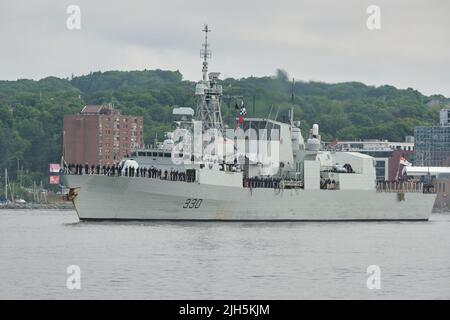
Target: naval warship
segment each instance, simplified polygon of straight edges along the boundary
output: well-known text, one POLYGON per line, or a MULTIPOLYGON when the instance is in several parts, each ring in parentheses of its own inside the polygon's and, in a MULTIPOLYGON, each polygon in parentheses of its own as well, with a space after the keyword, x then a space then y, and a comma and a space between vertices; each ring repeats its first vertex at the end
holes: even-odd
POLYGON ((283 122, 276 119, 247 117, 247 111, 244 105, 237 105, 236 129, 223 126, 221 107, 223 92, 217 72, 208 73, 208 60, 211 56, 208 40, 209 27, 205 25, 205 41, 201 50, 202 64, 202 78, 195 86, 197 108, 174 108, 175 130, 166 134, 166 139, 155 147, 136 150, 114 167, 95 172, 66 166, 61 175, 62 182, 70 190, 65 199, 72 201, 80 220, 163 220, 224 221, 338 221, 429 220, 436 194, 419 182, 409 181, 391 184, 377 183, 374 158, 357 152, 329 151, 323 148, 318 124, 313 125, 305 142, 300 129, 301 121, 294 121, 293 106, 290 111, 289 121, 283 122))

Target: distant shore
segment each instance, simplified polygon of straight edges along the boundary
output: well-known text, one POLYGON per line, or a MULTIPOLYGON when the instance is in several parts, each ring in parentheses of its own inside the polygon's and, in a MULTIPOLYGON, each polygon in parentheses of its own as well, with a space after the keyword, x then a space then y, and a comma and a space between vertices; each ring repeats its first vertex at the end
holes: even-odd
POLYGON ((68 210, 73 210, 74 208, 73 204, 69 202, 62 202, 60 203, 49 203, 45 204, 41 203, 27 203, 23 204, 15 203, 0 205, 0 209, 47 209, 68 210))

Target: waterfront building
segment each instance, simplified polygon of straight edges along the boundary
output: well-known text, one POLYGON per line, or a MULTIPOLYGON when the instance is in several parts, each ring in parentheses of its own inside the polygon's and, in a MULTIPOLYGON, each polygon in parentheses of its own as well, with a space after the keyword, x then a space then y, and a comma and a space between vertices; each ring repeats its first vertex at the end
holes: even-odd
POLYGON ((109 105, 87 105, 81 110, 80 114, 74 115, 69 115, 64 117, 64 126, 63 149, 64 158, 67 163, 71 163, 95 165, 109 165, 118 162, 124 157, 131 154, 132 150, 138 149, 143 147, 143 118, 126 115, 122 115, 120 112, 109 105))
POLYGON ((431 166, 435 167, 444 166, 450 166, 450 109, 444 109, 440 111, 440 125, 425 127, 416 127, 414 131, 416 146, 416 155, 414 165, 419 166, 431 166))

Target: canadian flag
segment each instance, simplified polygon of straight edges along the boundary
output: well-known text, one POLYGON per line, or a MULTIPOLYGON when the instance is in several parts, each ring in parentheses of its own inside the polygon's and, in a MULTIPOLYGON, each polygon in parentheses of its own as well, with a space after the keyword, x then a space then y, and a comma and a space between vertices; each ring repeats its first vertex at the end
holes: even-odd
POLYGON ((60 183, 60 178, 59 176, 55 176, 51 175, 49 181, 51 185, 55 185, 60 183))
POLYGON ((410 166, 412 165, 407 159, 402 156, 401 158, 400 156, 400 164, 406 166, 410 166))

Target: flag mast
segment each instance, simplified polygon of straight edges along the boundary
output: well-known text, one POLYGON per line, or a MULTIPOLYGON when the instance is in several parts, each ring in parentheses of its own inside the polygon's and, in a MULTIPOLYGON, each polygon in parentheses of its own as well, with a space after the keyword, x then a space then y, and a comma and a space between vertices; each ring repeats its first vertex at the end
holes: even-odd
POLYGON ((7 203, 8 197, 8 177, 7 168, 5 168, 5 199, 7 203))

